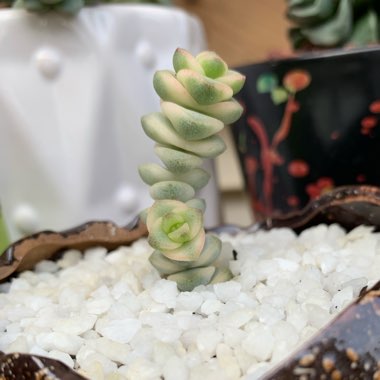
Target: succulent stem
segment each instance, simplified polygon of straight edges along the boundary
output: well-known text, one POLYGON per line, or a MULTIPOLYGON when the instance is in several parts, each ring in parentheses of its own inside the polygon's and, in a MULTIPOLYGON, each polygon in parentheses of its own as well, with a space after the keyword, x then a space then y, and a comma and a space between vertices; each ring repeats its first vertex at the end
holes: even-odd
POLYGON ((177 49, 173 57, 174 72, 166 70, 156 72, 153 82, 155 90, 162 100, 160 112, 148 114, 142 118, 142 126, 146 134, 156 142, 155 152, 165 166, 146 164, 139 166, 139 172, 142 180, 150 186, 150 193, 155 202, 147 211, 141 214, 147 225, 149 234, 148 241, 155 250, 149 260, 161 275, 177 282, 179 290, 191 290, 198 285, 224 281, 232 278, 228 268, 216 268, 214 263, 221 253, 221 242, 216 236, 205 233, 203 224, 204 200, 195 197, 195 192, 207 184, 210 175, 201 167, 205 158, 213 158, 225 151, 225 142, 216 134, 223 129, 224 124, 236 121, 242 115, 242 107, 231 97, 243 87, 245 77, 239 73, 228 69, 227 64, 215 53, 206 51, 194 57, 184 49, 177 49))

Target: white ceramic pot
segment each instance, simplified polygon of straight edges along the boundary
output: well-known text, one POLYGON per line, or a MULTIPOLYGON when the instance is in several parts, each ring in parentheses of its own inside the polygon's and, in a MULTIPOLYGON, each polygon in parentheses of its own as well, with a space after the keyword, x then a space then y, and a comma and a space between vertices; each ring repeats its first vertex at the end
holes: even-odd
MULTIPOLYGON (((153 89, 152 80, 155 70, 172 68, 171 58, 175 49, 180 46, 195 54, 206 48, 202 27, 198 20, 179 9, 152 5, 104 5, 82 9, 75 18, 52 14, 37 15, 21 10, 0 10, 0 63, 0 198, 12 239, 43 229, 61 230, 86 221, 108 219, 124 225, 140 211, 152 203, 147 187, 138 177, 137 166, 142 163, 156 161, 151 140, 144 135, 139 118, 144 114, 159 110, 159 100, 153 89)), ((218 199, 215 182, 211 182, 202 194, 209 204, 205 224, 214 225, 219 222, 218 199)))

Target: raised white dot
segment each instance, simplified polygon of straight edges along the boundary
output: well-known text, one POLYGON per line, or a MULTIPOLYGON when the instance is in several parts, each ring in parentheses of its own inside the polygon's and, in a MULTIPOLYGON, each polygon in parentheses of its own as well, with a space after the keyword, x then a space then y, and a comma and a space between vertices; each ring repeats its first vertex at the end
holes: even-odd
POLYGON ((149 42, 147 41, 141 41, 137 44, 136 49, 136 53, 137 57, 140 61, 146 68, 150 68, 154 67, 156 60, 156 59, 153 48, 149 42))
POLYGON ((21 233, 26 234, 37 232, 39 228, 39 220, 38 215, 35 209, 31 206, 27 204, 19 204, 15 209, 13 213, 13 222, 16 227, 21 233))
POLYGON ((49 79, 53 79, 57 77, 60 72, 62 68, 62 58, 60 53, 56 49, 48 47, 45 47, 38 49, 34 56, 34 61, 37 68, 43 76, 49 79))
POLYGON ((131 212, 136 211, 139 205, 139 201, 137 191, 135 188, 129 185, 124 185, 118 189, 115 196, 117 205, 123 210, 126 212, 130 213, 131 212))

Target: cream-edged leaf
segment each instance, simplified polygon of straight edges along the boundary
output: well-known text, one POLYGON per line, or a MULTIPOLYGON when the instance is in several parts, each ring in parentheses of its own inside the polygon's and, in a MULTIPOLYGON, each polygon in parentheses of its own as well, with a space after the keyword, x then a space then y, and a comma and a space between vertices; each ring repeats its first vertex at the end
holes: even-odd
POLYGON ((149 260, 151 263, 158 271, 161 275, 169 275, 175 273, 176 273, 185 269, 188 267, 188 263, 184 262, 179 262, 172 260, 169 259, 163 255, 160 251, 156 250, 150 255, 149 260))
POLYGON ((166 250, 172 250, 180 248, 182 244, 171 240, 168 236, 168 234, 163 231, 161 227, 162 221, 162 217, 156 220, 150 227, 148 239, 148 243, 149 243, 151 247, 157 249, 161 251, 166 250))
POLYGON ((184 173, 190 170, 202 165, 203 161, 201 158, 196 155, 168 147, 160 145, 155 145, 155 151, 157 155, 169 170, 174 173, 184 173))
POLYGON ((233 96, 233 92, 231 88, 223 83, 217 81, 213 79, 208 78, 194 71, 187 69, 183 69, 178 72, 176 77, 178 80, 185 88, 192 97, 198 104, 205 105, 209 105, 228 100, 233 96))
POLYGON ((205 241, 205 232, 203 228, 202 228, 196 237, 188 242, 183 244, 179 247, 175 249, 167 250, 161 250, 162 254, 168 258, 173 260, 180 261, 194 261, 198 259, 203 248, 205 241))
POLYGON ((175 146, 181 149, 195 154, 204 158, 213 158, 224 152, 226 146, 222 138, 218 136, 211 136, 202 140, 196 141, 187 141, 176 132, 168 119, 161 113, 152 113, 142 117, 142 125, 145 133, 153 140, 161 144, 171 146, 175 146))
POLYGON ((228 67, 224 60, 214 52, 210 51, 204 51, 197 55, 196 58, 197 62, 200 64, 204 71, 206 76, 210 78, 217 78, 225 74, 228 69, 228 67))
POLYGON ((240 73, 236 71, 232 70, 229 70, 226 74, 218 78, 218 82, 219 81, 229 86, 233 91, 234 95, 239 92, 242 88, 245 82, 246 77, 240 73))
POLYGON ((224 126, 223 122, 215 118, 202 114, 198 112, 186 109, 186 108, 171 102, 161 102, 161 108, 163 112, 168 118, 179 135, 187 140, 200 140, 213 135, 222 130, 224 126))
POLYGON ((184 210, 188 207, 185 203, 175 200, 158 200, 150 207, 148 211, 148 215, 146 221, 148 231, 150 232, 151 227, 156 220, 171 212, 174 209, 184 210))
POLYGON ((215 271, 214 267, 210 266, 210 267, 199 268, 189 269, 188 270, 173 274, 167 277, 168 279, 177 283, 177 286, 180 291, 192 291, 196 287, 200 285, 207 285, 211 279, 215 271))
POLYGON ((150 187, 149 191, 152 198, 156 200, 178 200, 182 202, 186 202, 194 197, 195 193, 194 189, 186 183, 178 181, 164 181, 156 183, 150 187))
POLYGON ((196 59, 191 53, 186 50, 182 48, 177 48, 173 56, 173 66, 176 72, 177 72, 182 69, 188 69, 193 70, 203 75, 205 74, 203 69, 199 62, 196 59))

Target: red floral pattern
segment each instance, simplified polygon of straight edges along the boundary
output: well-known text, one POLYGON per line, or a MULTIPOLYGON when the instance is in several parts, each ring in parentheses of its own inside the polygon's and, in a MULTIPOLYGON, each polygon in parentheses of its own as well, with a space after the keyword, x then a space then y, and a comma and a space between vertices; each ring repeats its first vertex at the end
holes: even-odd
POLYGON ((315 183, 311 183, 306 186, 306 191, 310 198, 310 199, 314 199, 329 191, 331 191, 334 187, 334 182, 332 178, 326 177, 320 177, 315 183))

